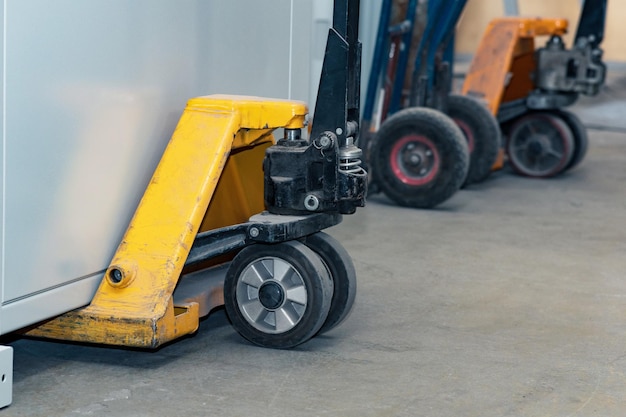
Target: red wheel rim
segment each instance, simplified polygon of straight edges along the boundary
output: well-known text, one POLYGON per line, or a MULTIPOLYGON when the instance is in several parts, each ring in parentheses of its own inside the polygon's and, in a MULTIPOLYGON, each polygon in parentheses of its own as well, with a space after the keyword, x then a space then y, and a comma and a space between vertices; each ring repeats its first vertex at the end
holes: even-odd
POLYGON ((470 155, 473 152, 475 144, 475 138, 472 130, 468 124, 464 121, 457 118, 452 119, 461 130, 465 137, 467 141, 470 155))
POLYGON ((390 164, 393 173, 402 183, 413 186, 420 186, 431 182, 438 174, 440 167, 440 157, 436 147, 432 141, 425 136, 417 135, 408 135, 403 137, 394 144, 391 150, 390 157, 390 164))

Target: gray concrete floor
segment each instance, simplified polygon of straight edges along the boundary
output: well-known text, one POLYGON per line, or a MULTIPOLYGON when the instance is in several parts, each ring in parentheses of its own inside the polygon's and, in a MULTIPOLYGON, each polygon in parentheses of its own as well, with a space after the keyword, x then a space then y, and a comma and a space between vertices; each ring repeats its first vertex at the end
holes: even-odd
POLYGON ((23 339, 10 343, 15 349, 14 404, 0 412, 5 416, 168 416, 184 414, 222 416, 483 416, 626 416, 626 169, 626 78, 615 77, 599 99, 583 99, 575 109, 588 125, 601 129, 590 129, 591 146, 587 157, 579 167, 556 179, 536 180, 517 177, 506 171, 496 173, 485 183, 465 189, 437 209, 429 211, 399 208, 380 196, 371 198, 367 207, 329 231, 345 245, 353 257, 359 274, 358 296, 352 315, 342 326, 295 349, 283 351, 257 348, 242 340, 230 326, 223 311, 218 311, 202 322, 197 334, 153 352, 137 351, 23 339))

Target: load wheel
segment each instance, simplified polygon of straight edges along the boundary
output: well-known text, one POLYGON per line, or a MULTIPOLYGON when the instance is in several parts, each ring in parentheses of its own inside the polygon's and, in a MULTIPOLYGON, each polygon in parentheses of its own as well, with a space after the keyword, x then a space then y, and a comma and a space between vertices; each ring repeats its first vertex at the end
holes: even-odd
POLYGON ((457 125, 447 116, 433 109, 416 107, 404 109, 385 120, 376 135, 372 147, 371 163, 374 179, 384 193, 397 204, 419 208, 431 208, 450 198, 464 183, 469 168, 469 154, 467 142, 457 125))
POLYGON ((588 139, 587 130, 580 119, 572 112, 565 110, 558 110, 553 113, 562 119, 563 119, 571 130, 574 140, 574 144, 573 155, 570 161, 565 168, 565 170, 571 169, 578 165, 584 158, 587 152, 588 146, 588 139))
POLYGON ((469 170, 465 181, 465 185, 481 182, 488 177, 496 160, 501 144, 500 128, 496 119, 485 105, 472 97, 453 94, 448 97, 448 114, 459 127, 463 133, 468 143, 470 158, 469 170))
POLYGON ((327 318, 318 333, 322 334, 331 330, 343 322, 349 315, 352 309, 355 299, 357 286, 356 271, 351 258, 343 246, 335 239, 331 236, 323 232, 318 232, 305 238, 303 243, 319 255, 327 268, 333 282, 334 288, 330 309, 327 318))
POLYGON ((540 178, 552 177, 562 172, 572 160, 575 142, 573 133, 566 122, 556 114, 551 112, 532 112, 524 115, 513 121, 510 128, 506 148, 509 162, 514 170, 519 174, 526 176, 540 178))
POLYGON ((319 331, 328 316, 333 293, 333 284, 326 267, 318 255, 302 243, 294 240, 273 245, 255 244, 243 249, 233 260, 227 272, 224 284, 224 301, 227 314, 233 326, 241 336, 253 343, 264 347, 279 348, 291 348, 307 341, 319 331))

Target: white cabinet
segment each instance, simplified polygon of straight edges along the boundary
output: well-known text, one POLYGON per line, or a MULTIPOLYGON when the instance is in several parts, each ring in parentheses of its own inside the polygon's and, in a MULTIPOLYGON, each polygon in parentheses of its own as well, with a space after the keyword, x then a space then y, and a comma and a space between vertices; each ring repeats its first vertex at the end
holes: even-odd
POLYGON ((188 98, 214 93, 241 94, 288 98, 288 81, 291 67, 291 99, 310 100, 311 1, 269 0, 174 0, 4 0, 2 65, 1 194, 0 335, 88 304, 119 242, 188 98), (292 62, 289 66, 291 32, 292 62))

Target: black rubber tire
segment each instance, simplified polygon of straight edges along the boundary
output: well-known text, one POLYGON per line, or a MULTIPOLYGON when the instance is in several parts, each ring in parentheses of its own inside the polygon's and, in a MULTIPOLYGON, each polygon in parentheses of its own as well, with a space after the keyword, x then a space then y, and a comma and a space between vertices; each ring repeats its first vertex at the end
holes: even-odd
POLYGON ((385 120, 374 138, 371 159, 374 180, 388 197, 400 205, 418 208, 431 208, 449 199, 464 183, 469 167, 469 154, 467 142, 458 126, 446 115, 433 109, 417 107, 404 109, 385 120), (422 155, 417 157, 415 149, 422 155), (415 161, 406 159, 415 157, 415 161))
POLYGON ((330 309, 326 320, 317 334, 322 334, 328 332, 343 322, 349 315, 351 311, 356 297, 357 287, 356 271, 354 265, 350 256, 344 247, 335 239, 331 236, 323 232, 319 232, 304 238, 304 243, 320 257, 326 266, 333 281, 334 289, 330 309))
POLYGON ((527 113, 517 118, 511 122, 508 132, 506 148, 509 163, 515 172, 520 175, 536 178, 547 178, 555 176, 563 172, 572 160, 575 145, 573 132, 565 121, 552 111, 537 111, 527 113), (544 149, 549 149, 548 153, 544 149))
POLYGON ((496 119, 485 105, 475 98, 456 94, 451 94, 448 98, 448 115, 461 129, 468 143, 470 158, 469 170, 465 181, 465 185, 482 182, 489 176, 491 172, 501 146, 501 134, 499 125, 496 119))
POLYGON ((565 170, 569 170, 575 167, 583 160, 587 153, 589 140, 588 137, 587 130, 580 119, 572 112, 565 110, 559 110, 552 112, 556 115, 565 121, 565 122, 571 130, 574 138, 574 148, 572 158, 565 168, 565 170))
MULTIPOLYGON (((242 337, 255 344, 263 347, 284 349, 294 347, 307 341, 321 330, 330 309, 333 292, 333 283, 326 267, 318 255, 301 242, 295 240, 272 245, 256 244, 246 247, 234 258, 227 272, 224 284, 224 301, 227 314, 234 328, 242 337), (306 304, 299 307, 298 318, 287 331, 268 331, 271 321, 266 321, 272 312, 283 310, 283 306, 274 311, 263 306, 255 326, 249 318, 249 314, 239 297, 254 297, 255 286, 243 281, 247 277, 246 273, 251 269, 253 264, 258 266, 260 261, 267 262, 267 259, 280 261, 285 262, 298 273, 297 280, 305 288, 306 304), (266 320, 260 320, 263 313, 266 320)), ((252 300, 252 304, 261 305, 258 285, 257 290, 257 301, 252 300)), ((285 309, 289 307, 286 303, 291 302, 285 295, 283 305, 285 309)), ((273 280, 272 274, 263 284, 273 280)), ((279 320, 275 318, 275 326, 279 320)))

